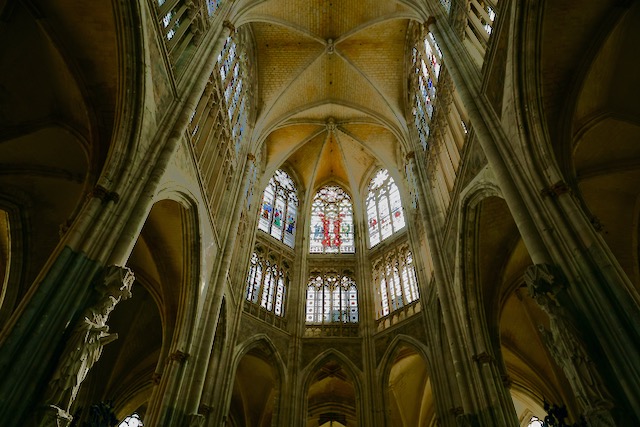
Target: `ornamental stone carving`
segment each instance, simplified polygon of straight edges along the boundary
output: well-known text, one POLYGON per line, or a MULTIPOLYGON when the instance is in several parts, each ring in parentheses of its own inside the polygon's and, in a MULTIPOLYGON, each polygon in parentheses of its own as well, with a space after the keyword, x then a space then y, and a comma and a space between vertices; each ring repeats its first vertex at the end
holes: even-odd
POLYGON ((100 282, 96 287, 98 298, 97 302, 86 309, 67 342, 57 367, 49 384, 46 399, 50 407, 59 414, 65 413, 57 419, 65 419, 70 417, 68 411, 75 400, 81 385, 91 368, 101 356, 104 345, 114 341, 118 335, 110 332, 107 323, 110 314, 118 303, 131 297, 131 288, 135 278, 133 272, 126 267, 114 266, 108 266, 105 271, 100 282))
POLYGON ((579 332, 569 314, 558 302, 557 296, 564 288, 565 281, 561 274, 554 266, 546 265, 535 265, 528 268, 525 274, 525 281, 531 295, 542 309, 548 314, 550 322, 549 329, 539 326, 542 339, 556 363, 563 371, 571 386, 575 396, 590 426, 594 427, 607 426, 616 426, 609 412, 612 407, 612 401, 593 362, 588 353, 579 332))

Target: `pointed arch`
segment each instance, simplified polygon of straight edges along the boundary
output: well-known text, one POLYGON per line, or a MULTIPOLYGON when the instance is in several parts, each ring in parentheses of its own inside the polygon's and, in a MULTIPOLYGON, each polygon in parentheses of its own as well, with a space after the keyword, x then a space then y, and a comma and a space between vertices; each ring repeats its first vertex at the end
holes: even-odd
POLYGON ((284 362, 272 340, 264 332, 255 335, 236 346, 227 378, 227 394, 224 400, 225 413, 230 420, 240 425, 266 425, 278 425, 279 413, 279 396, 286 381, 286 371, 284 362), (256 395, 260 395, 259 400, 255 400, 256 395), (238 421, 239 416, 244 418, 238 421), (247 420, 248 416, 253 422, 247 420), (249 398, 249 393, 253 398, 249 398))
POLYGON ((379 386, 383 393, 382 397, 385 416, 388 425, 397 425, 400 420, 392 418, 395 411, 395 418, 400 416, 404 425, 423 425, 425 421, 433 420, 435 416, 435 398, 433 394, 426 346, 413 337, 401 334, 396 336, 388 346, 386 351, 378 366, 380 382, 379 386), (403 385, 401 387, 393 386, 396 382, 403 385), (402 404, 407 405, 403 409, 402 404))
POLYGON ((339 414, 347 418, 351 418, 356 422, 364 417, 362 373, 348 357, 334 348, 329 348, 319 354, 306 365, 301 372, 300 376, 302 380, 298 395, 305 397, 301 412, 302 419, 307 420, 313 410, 313 415, 322 418, 322 412, 329 412, 333 415, 339 414), (313 396, 310 395, 312 386, 323 381, 332 381, 333 385, 341 391, 335 390, 336 394, 339 394, 341 405, 338 409, 329 398, 321 393, 313 396), (349 387, 353 388, 353 413, 348 411, 350 392, 349 387), (312 408, 309 402, 313 397, 314 403, 312 408), (320 372, 324 369, 329 372, 320 372))

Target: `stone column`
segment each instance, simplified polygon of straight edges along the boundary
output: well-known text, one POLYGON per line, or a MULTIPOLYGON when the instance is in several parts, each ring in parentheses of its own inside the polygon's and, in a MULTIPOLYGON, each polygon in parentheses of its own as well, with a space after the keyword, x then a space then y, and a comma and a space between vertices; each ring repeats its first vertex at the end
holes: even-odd
MULTIPOLYGON (((637 344, 640 340, 640 314, 638 293, 601 237, 597 234, 587 215, 572 196, 553 155, 545 148, 550 145, 540 119, 541 107, 536 94, 526 92, 529 86, 534 87, 538 82, 526 66, 533 67, 533 59, 518 51, 512 59, 521 75, 515 76, 516 92, 531 99, 513 99, 518 106, 529 105, 519 110, 522 122, 517 123, 518 127, 527 126, 527 132, 521 132, 521 140, 509 140, 491 105, 481 91, 481 75, 467 53, 459 37, 446 21, 428 21, 429 29, 436 35, 445 57, 445 64, 468 111, 474 129, 489 163, 496 177, 530 255, 534 263, 543 264, 555 263, 577 285, 568 290, 577 309, 583 313, 585 321, 581 328, 592 331, 615 376, 612 380, 618 385, 614 390, 627 416, 635 422, 640 418, 640 348, 637 344)), ((501 9, 506 17, 511 12, 508 5, 525 14, 539 5, 532 1, 521 2, 505 2, 501 9)), ((537 33, 533 30, 522 35, 528 43, 527 49, 535 49, 537 33)), ((502 31, 522 31, 519 27, 503 26, 502 31)), ((512 118, 510 125, 517 125, 512 118)), ((509 94, 514 97, 522 95, 509 94)))
MULTIPOLYGON (((199 318, 195 327, 194 338, 191 345, 193 361, 193 369, 185 383, 181 398, 185 400, 187 413, 194 415, 200 413, 206 417, 205 425, 214 425, 223 417, 221 405, 225 398, 224 393, 213 393, 212 401, 205 402, 201 401, 206 383, 212 379, 207 379, 207 371, 217 327, 223 298, 227 287, 228 276, 232 266, 234 249, 238 239, 238 232, 231 232, 223 248, 218 269, 214 270, 205 297, 203 315, 199 318)), ((248 185, 251 179, 250 172, 255 165, 256 157, 248 152, 238 187, 240 193, 248 185)), ((238 231, 245 200, 237 194, 233 207, 233 216, 228 229, 238 231)), ((231 354, 233 346, 229 346, 222 353, 218 372, 230 363, 231 354)), ((232 332, 227 338, 227 342, 231 343, 235 338, 232 332)), ((242 310, 244 300, 240 297, 238 310, 242 310)), ((158 420, 166 422, 166 418, 158 418, 158 420)), ((158 417, 164 417, 169 415, 165 414, 158 417)))
POLYGON ((542 309, 548 314, 550 322, 549 330, 539 326, 543 341, 554 360, 564 373, 571 387, 583 415, 591 427, 614 427, 616 424, 610 414, 610 410, 613 406, 611 396, 604 385, 595 365, 588 353, 578 328, 566 309, 560 305, 558 298, 560 293, 564 291, 566 283, 556 268, 550 265, 543 264, 529 267, 525 274, 525 281, 531 295, 542 309))

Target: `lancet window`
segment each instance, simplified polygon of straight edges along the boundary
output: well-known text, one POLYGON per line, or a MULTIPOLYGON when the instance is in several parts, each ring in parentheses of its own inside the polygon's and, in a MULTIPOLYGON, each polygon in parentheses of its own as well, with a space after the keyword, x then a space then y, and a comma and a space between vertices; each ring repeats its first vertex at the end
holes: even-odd
POLYGON ((343 189, 337 186, 325 186, 318 191, 313 199, 310 228, 310 252, 326 254, 335 253, 355 253, 354 237, 353 214, 351 199, 343 189))
POLYGON ((431 132, 430 123, 434 113, 434 109, 437 93, 437 82, 439 78, 442 64, 442 52, 436 41, 435 36, 429 31, 426 37, 418 43, 413 49, 412 59, 413 63, 415 78, 415 88, 414 93, 415 102, 413 113, 420 142, 425 151, 428 147, 428 139, 431 132))
POLYGON ((416 276, 413 264, 413 257, 406 242, 373 261, 373 268, 372 275, 377 297, 377 318, 381 318, 414 302, 419 298, 416 276))
MULTIPOLYGON (((249 61, 242 59, 251 55, 244 50, 246 33, 239 31, 233 34, 235 39, 228 38, 202 94, 189 120, 187 131, 197 159, 200 174, 208 196, 210 210, 218 230, 225 230, 228 224, 230 204, 223 202, 234 181, 241 176, 242 168, 247 157, 243 156, 241 148, 244 140, 248 140, 243 133, 248 113, 248 105, 246 99, 247 87, 245 77, 250 74, 249 61), (241 103, 232 103, 233 97, 240 97, 241 103)), ((250 173, 254 183, 256 172, 254 168, 250 173)), ((245 194, 250 194, 248 187, 244 187, 245 194)))
POLYGON ((476 64, 481 68, 484 58, 490 37, 493 32, 495 22, 497 15, 497 0, 466 0, 466 24, 463 42, 467 48, 471 57, 475 60, 476 64))
POLYGON ((368 195, 366 201, 367 216, 369 235, 369 247, 372 247, 405 227, 405 219, 398 188, 393 179, 387 170, 380 170, 370 182, 368 195))
POLYGON ((204 17, 207 13, 203 3, 184 0, 157 0, 157 12, 158 28, 164 39, 166 50, 169 55, 176 78, 184 70, 184 66, 194 54, 197 46, 201 40, 201 35, 205 32, 207 23, 204 17))
POLYGON ((260 217, 258 224, 258 228, 284 243, 290 247, 294 248, 298 203, 297 190, 293 181, 287 173, 281 170, 277 170, 267 185, 264 191, 260 217))
POLYGON ((274 253, 266 253, 265 249, 258 247, 251 257, 245 297, 246 301, 278 316, 284 316, 286 294, 289 283, 289 262, 281 257, 274 253))
POLYGON ((247 89, 246 78, 247 70, 246 59, 243 51, 239 49, 234 39, 231 36, 227 38, 222 51, 218 57, 218 63, 224 103, 230 124, 231 136, 235 143, 235 152, 239 152, 241 144, 241 138, 246 128, 248 120, 247 89))
POLYGON ((306 307, 306 323, 317 325, 333 323, 358 323, 358 294, 356 284, 352 277, 348 275, 341 275, 336 272, 329 272, 325 273, 317 272, 312 273, 307 286, 306 307))

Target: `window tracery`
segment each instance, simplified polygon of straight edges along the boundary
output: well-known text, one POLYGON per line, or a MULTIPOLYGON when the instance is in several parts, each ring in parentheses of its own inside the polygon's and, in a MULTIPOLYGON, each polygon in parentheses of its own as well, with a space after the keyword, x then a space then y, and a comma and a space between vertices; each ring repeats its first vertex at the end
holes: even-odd
POLYGON ((426 150, 428 149, 428 140, 431 132, 430 125, 434 112, 434 106, 437 95, 437 84, 440 74, 442 63, 442 52, 433 34, 429 31, 425 38, 418 43, 412 50, 412 59, 415 77, 415 89, 413 114, 421 146, 426 150))
POLYGON ((418 289, 416 276, 413 264, 413 256, 409 249, 408 244, 404 243, 373 261, 373 267, 372 276, 377 296, 377 319, 383 317, 410 304, 419 299, 418 289))
POLYGON ((245 82, 247 72, 246 59, 243 51, 238 49, 238 47, 232 36, 229 36, 225 42, 222 52, 218 56, 218 64, 225 104, 231 131, 231 137, 235 142, 235 151, 237 155, 240 150, 242 136, 248 121, 247 100, 247 90, 245 82))
POLYGON ((318 191, 313 199, 310 227, 310 252, 326 254, 333 253, 355 253, 353 225, 353 213, 351 199, 345 191, 338 186, 325 186, 318 191))
POLYGON ((312 273, 307 286, 306 303, 306 324, 319 325, 333 323, 358 323, 358 294, 356 284, 352 277, 348 275, 341 275, 336 272, 328 272, 324 273, 317 271, 312 273))
POLYGON ((298 205, 298 201, 297 192, 295 184, 288 174, 281 170, 277 170, 267 185, 264 191, 263 196, 261 212, 258 224, 259 229, 269 234, 276 239, 281 241, 292 248, 294 247, 298 205))
POLYGON ((405 219, 398 188, 393 179, 387 170, 380 170, 370 182, 368 195, 366 201, 367 216, 370 248, 399 231, 405 227, 405 219))
POLYGON ((286 294, 289 283, 289 262, 281 257, 276 253, 266 253, 262 247, 258 246, 251 256, 249 271, 247 279, 247 283, 245 299, 249 302, 269 312, 273 312, 277 316, 283 317, 285 312, 285 304, 286 294))

